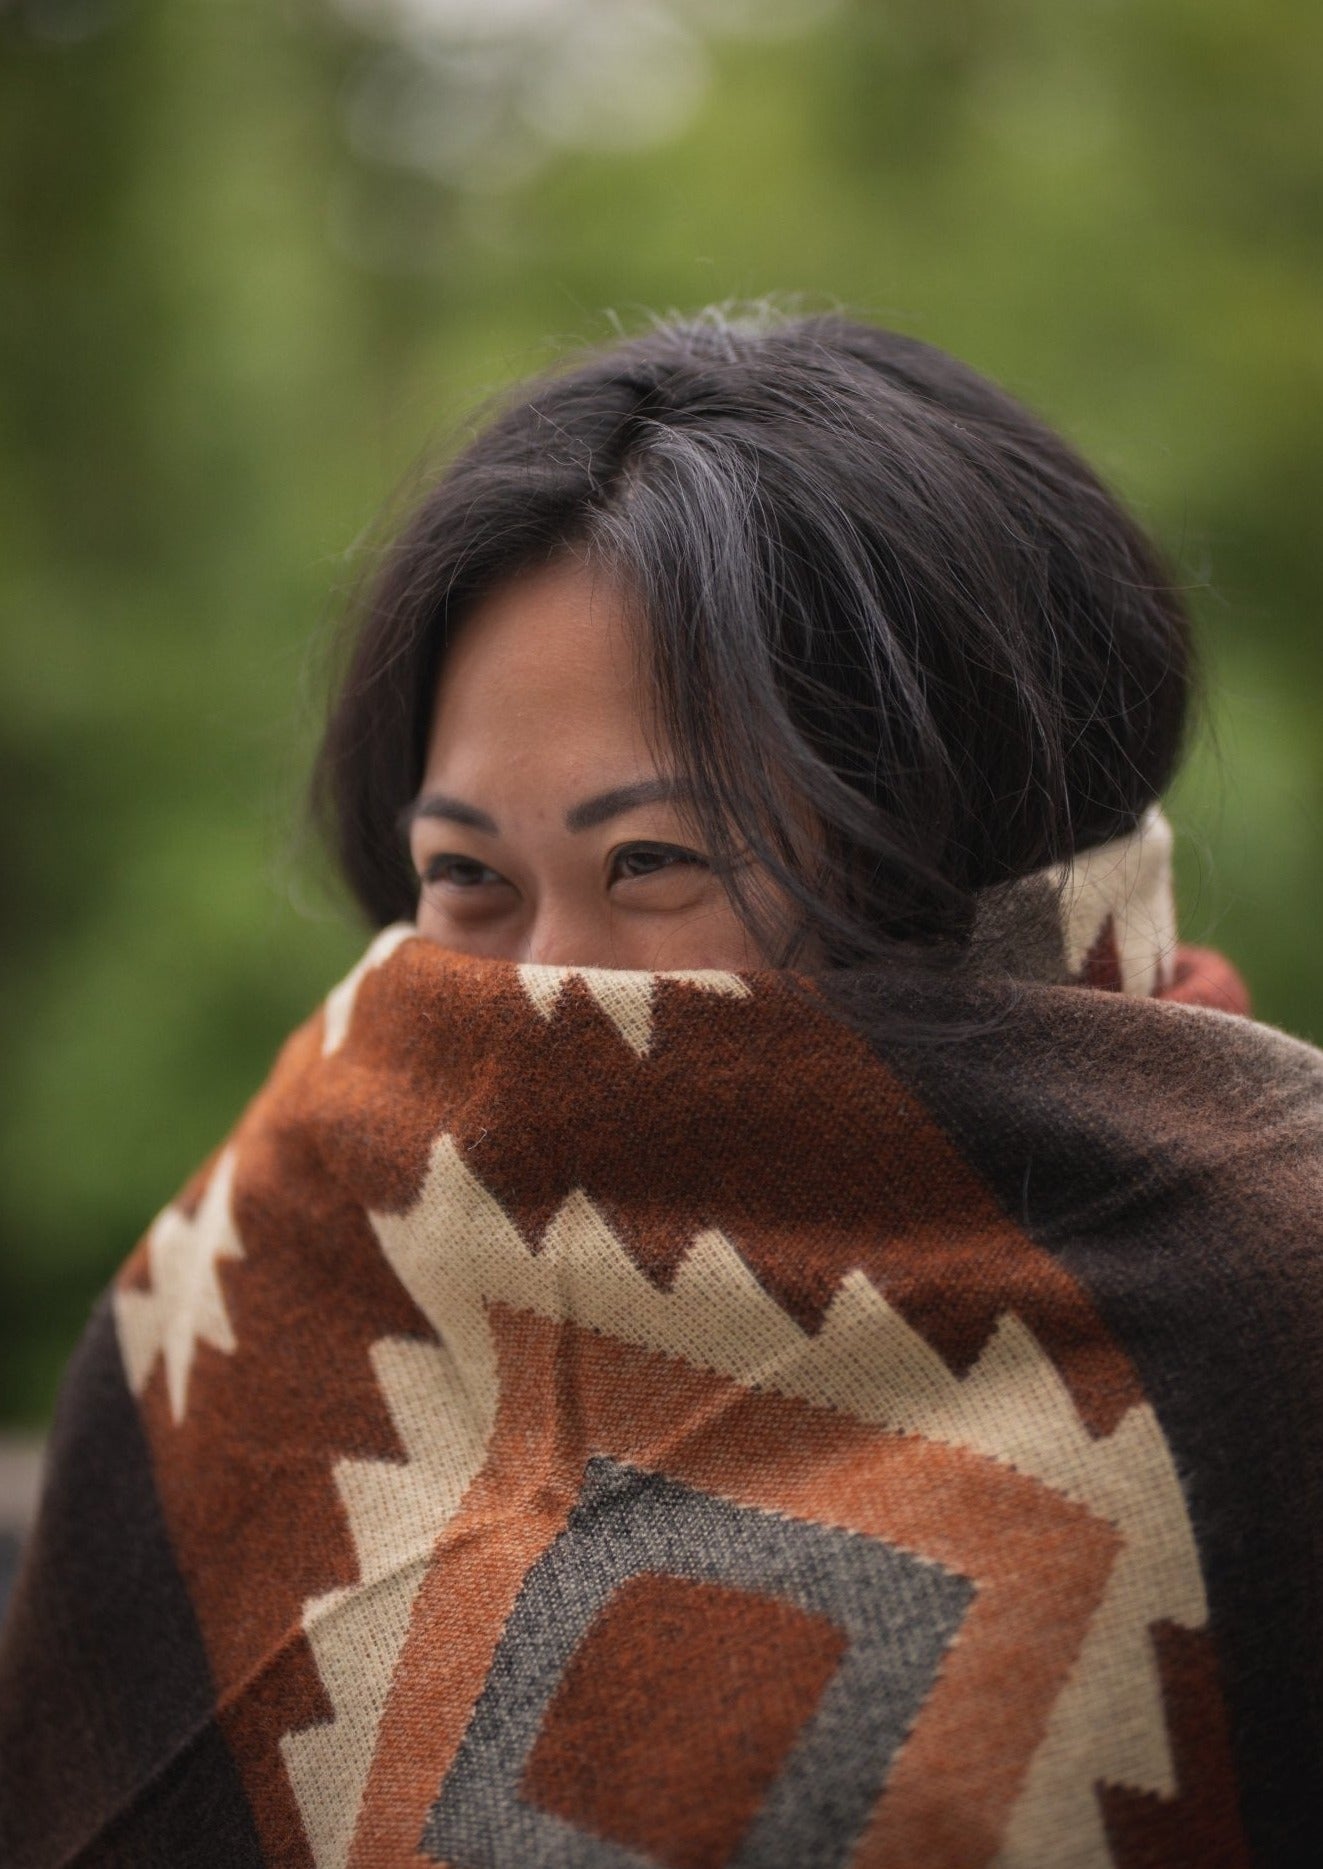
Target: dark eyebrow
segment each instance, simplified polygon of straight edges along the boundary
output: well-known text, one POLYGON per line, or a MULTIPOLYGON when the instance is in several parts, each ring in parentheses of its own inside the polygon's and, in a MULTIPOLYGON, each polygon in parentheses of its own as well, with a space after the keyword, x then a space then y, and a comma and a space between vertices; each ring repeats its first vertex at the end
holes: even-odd
MULTIPOLYGON (((651 803, 681 800, 690 796, 689 789, 681 780, 659 777, 615 788, 581 802, 566 813, 565 826, 572 832, 580 832, 597 826, 629 810, 651 803)), ((429 792, 408 805, 399 817, 399 828, 405 835, 418 818, 434 818, 448 821, 495 836, 500 834, 495 820, 488 814, 446 794, 429 792)))
POLYGON ((671 778, 659 777, 612 789, 581 802, 565 814, 565 827, 573 833, 593 828, 631 809, 647 804, 685 799, 691 794, 682 781, 671 778))
POLYGON ((441 819, 493 835, 498 835, 498 827, 490 815, 457 799, 441 793, 429 793, 411 802, 399 815, 398 826, 405 835, 413 823, 420 818, 432 818, 441 819))

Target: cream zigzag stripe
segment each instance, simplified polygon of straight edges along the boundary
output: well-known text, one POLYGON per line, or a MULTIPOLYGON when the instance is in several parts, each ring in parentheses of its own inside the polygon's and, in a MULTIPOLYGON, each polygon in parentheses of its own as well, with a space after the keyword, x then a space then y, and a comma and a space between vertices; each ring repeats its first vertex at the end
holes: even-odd
POLYGON ((361 1583, 307 1604, 304 1623, 336 1716, 281 1742, 319 1869, 345 1864, 381 1714, 429 1552, 480 1467, 497 1406, 497 1370, 485 1308, 492 1299, 564 1318, 761 1387, 849 1413, 860 1420, 975 1450, 1040 1480, 1117 1525, 1125 1541, 1097 1616, 1029 1772, 997 1861, 1005 1869, 1051 1861, 1075 1869, 1107 1869, 1111 1861, 1093 1790, 1099 1778, 1170 1796, 1176 1788, 1148 1623, 1160 1618, 1200 1627, 1208 1614, 1194 1542, 1168 1448, 1149 1406, 1134 1407, 1106 1440, 1088 1435, 1054 1366, 1018 1317, 1004 1314, 975 1366, 961 1380, 857 1270, 841 1282, 818 1335, 809 1338, 762 1288, 725 1237, 713 1229, 697 1236, 668 1293, 645 1278, 581 1190, 567 1197, 534 1256, 502 1209, 466 1167, 450 1136, 440 1137, 419 1200, 406 1216, 370 1215, 388 1260, 447 1347, 381 1342, 373 1362, 408 1456, 404 1464, 343 1461, 335 1471, 358 1553, 361 1583))
POLYGON ((216 1272, 219 1259, 243 1259, 245 1252, 233 1222, 231 1202, 235 1155, 232 1145, 218 1159, 196 1212, 190 1217, 172 1203, 162 1211, 147 1234, 146 1249, 151 1286, 146 1291, 115 1286, 113 1306, 118 1342, 130 1390, 140 1397, 160 1356, 164 1360, 170 1415, 177 1425, 185 1417, 189 1383, 197 1342, 204 1341, 221 1351, 231 1354, 237 1345, 216 1272))
POLYGON ((437 1534, 455 1511, 483 1458, 488 1429, 467 1395, 462 1374, 447 1350, 411 1341, 384 1339, 372 1348, 371 1361, 407 1454, 403 1463, 344 1460, 334 1474, 353 1534, 359 1570, 359 1582, 312 1599, 304 1606, 303 1624, 335 1715, 331 1721, 281 1739, 282 1751, 316 1865, 345 1865, 390 1683, 437 1534))
MULTIPOLYGON (((684 981, 703 991, 728 997, 750 997, 752 989, 738 974, 716 970, 679 970, 658 973, 632 970, 528 964, 518 966, 519 979, 533 1007, 549 1022, 553 1016, 563 988, 571 977, 580 979, 621 1036, 641 1058, 651 1044, 656 986, 659 979, 684 981)), ((359 988, 366 974, 385 963, 404 941, 419 934, 415 925, 403 921, 381 931, 349 974, 327 996, 324 1008, 322 1055, 331 1055, 342 1045, 347 1036, 359 988)))
POLYGON ((1054 885, 1066 884, 1063 900, 1063 937, 1068 972, 1077 976, 1110 914, 1113 924, 1123 989, 1128 994, 1149 995, 1168 981, 1177 944, 1176 913, 1171 871, 1173 840, 1172 827, 1158 805, 1151 805, 1134 831, 1078 854, 1071 865, 1051 867, 1046 873, 1054 885))
POLYGON ((342 1045, 347 1035, 358 990, 365 975, 385 962, 405 940, 417 935, 418 930, 412 923, 404 922, 393 924, 380 932, 348 975, 327 995, 324 1005, 323 1039, 322 1050, 324 1056, 329 1056, 342 1045))
POLYGON ((550 1021, 564 985, 572 977, 579 978, 622 1037, 640 1057, 647 1054, 652 1038, 655 991, 658 979, 685 981, 702 990, 730 997, 750 997, 751 987, 735 973, 712 970, 695 970, 658 973, 628 970, 524 964, 519 967, 520 980, 530 1000, 543 1017, 550 1021))

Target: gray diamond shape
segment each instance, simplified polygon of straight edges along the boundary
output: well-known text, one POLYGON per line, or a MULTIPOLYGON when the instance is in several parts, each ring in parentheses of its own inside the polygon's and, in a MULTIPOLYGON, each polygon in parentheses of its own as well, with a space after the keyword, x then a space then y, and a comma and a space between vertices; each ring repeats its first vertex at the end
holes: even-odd
POLYGON ((592 1834, 525 1802, 517 1792, 525 1763, 553 1694, 574 1651, 616 1590, 640 1572, 656 1572, 776 1595, 843 1628, 850 1645, 731 1861, 728 1869, 835 1869, 846 1862, 880 1794, 893 1759, 918 1714, 975 1589, 969 1578, 865 1534, 737 1505, 658 1474, 598 1455, 587 1462, 580 1496, 564 1529, 527 1573, 466 1732, 423 1829, 421 1851, 463 1869, 658 1869, 654 1858, 592 1834))

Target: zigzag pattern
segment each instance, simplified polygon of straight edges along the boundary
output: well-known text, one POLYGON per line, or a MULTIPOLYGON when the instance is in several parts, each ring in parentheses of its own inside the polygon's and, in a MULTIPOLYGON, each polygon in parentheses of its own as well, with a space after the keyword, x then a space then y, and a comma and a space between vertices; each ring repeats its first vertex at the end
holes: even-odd
POLYGON ((706 992, 728 997, 748 997, 752 989, 736 973, 714 970, 695 970, 658 973, 583 967, 561 967, 526 964, 519 966, 519 978, 532 1004, 546 1020, 551 1020, 565 984, 572 978, 579 979, 622 1037, 640 1058, 647 1055, 652 1037, 657 979, 681 980, 706 992))
POLYGON ((446 1350, 418 1342, 386 1339, 372 1347, 372 1364, 407 1456, 403 1463, 350 1459, 336 1464, 335 1477, 354 1541, 359 1573, 357 1582, 315 1598, 304 1607, 303 1625, 335 1715, 332 1721, 283 1738, 282 1751, 317 1865, 346 1863, 360 1796, 366 1780, 391 1678, 406 1636, 414 1601, 440 1530, 454 1513, 483 1457, 485 1438, 467 1402, 462 1375, 446 1350), (327 1784, 348 1786, 348 1795, 328 1800, 323 1793, 327 1784))
POLYGON ((810 1338, 762 1288, 724 1235, 714 1229, 696 1237, 668 1292, 646 1279, 587 1196, 572 1192, 555 1216, 536 1255, 444 1134, 435 1145, 422 1194, 407 1215, 370 1215, 385 1255, 447 1347, 384 1340, 372 1350, 374 1367, 407 1455, 405 1463, 342 1461, 335 1471, 359 1561, 359 1582, 308 1603, 303 1620, 335 1717, 284 1739, 283 1752, 319 1869, 338 1869, 348 1861, 357 1806, 372 1763, 376 1733, 429 1554, 481 1466, 497 1409, 497 1369, 485 1310, 493 1300, 580 1324, 762 1388, 843 1412, 874 1425, 970 1449, 1054 1488, 1117 1526, 1125 1541, 1104 1599, 1022 1788, 997 1862, 1006 1865, 1059 1858, 1061 1838, 1072 1838, 1071 1867, 1106 1869, 1111 1861, 1094 1790, 1100 1779, 1171 1797, 1177 1788, 1148 1626, 1159 1618, 1198 1628, 1208 1616, 1196 1551, 1170 1453, 1150 1407, 1134 1407, 1105 1440, 1089 1436, 1055 1368, 1022 1322, 1006 1313, 972 1369, 959 1379, 860 1272, 843 1279, 819 1332, 810 1338), (330 1813, 317 1792, 328 1781, 346 1788, 330 1813))
POLYGON ((322 1050, 325 1057, 339 1050, 347 1035, 360 985, 368 973, 383 965, 404 941, 417 935, 417 928, 411 923, 395 923, 377 935, 358 962, 327 996, 324 1006, 322 1050))
POLYGON ((1080 853, 1071 864, 1055 866, 1046 872, 1051 884, 1062 889, 1062 933, 1068 974, 1079 977, 1096 942, 1110 927, 1115 957, 1117 990, 1145 996, 1160 990, 1170 979, 1177 942, 1175 908, 1170 879, 1173 836, 1170 824, 1156 803, 1148 809, 1137 830, 1080 853))
POLYGON ((177 1425, 184 1419, 196 1344, 204 1341, 225 1354, 234 1351, 235 1339, 217 1275, 219 1260, 244 1258, 244 1248, 234 1225, 230 1206, 236 1154, 232 1146, 218 1159, 196 1213, 190 1217, 172 1203, 161 1212, 146 1237, 146 1256, 151 1285, 145 1291, 117 1283, 112 1296, 117 1333, 130 1390, 141 1395, 160 1356, 164 1359, 170 1415, 177 1425))
MULTIPOLYGON (((658 979, 681 981, 710 993, 726 997, 749 997, 752 988, 736 973, 718 970, 679 970, 665 973, 585 967, 529 964, 519 965, 518 977, 531 1005, 546 1020, 551 1021, 566 983, 577 978, 623 1039, 640 1058, 647 1055, 651 1042, 658 979)), ((358 963, 328 995, 324 1006, 322 1048, 324 1057, 334 1054, 346 1040, 360 987, 366 975, 385 964, 403 942, 419 934, 414 924, 397 922, 378 934, 358 963)))

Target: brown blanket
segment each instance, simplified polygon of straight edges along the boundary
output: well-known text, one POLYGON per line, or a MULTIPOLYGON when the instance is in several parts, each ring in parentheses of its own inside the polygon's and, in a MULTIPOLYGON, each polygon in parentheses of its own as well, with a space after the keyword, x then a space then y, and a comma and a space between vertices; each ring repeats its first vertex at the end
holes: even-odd
POLYGON ((1213 957, 1173 953, 1160 826, 1142 850, 1113 847, 1059 898, 1043 878, 988 902, 970 969, 940 982, 876 973, 644 975, 472 961, 392 929, 290 1042, 228 1141, 159 1218, 92 1319, 65 1381, 42 1508, 0 1651, 0 1858, 6 1865, 411 1865, 480 1869, 777 1869, 1283 1865, 1323 1860, 1323 1255, 1323 1056, 1271 1029, 1188 1000, 1237 1005, 1239 984, 1213 957), (944 1038, 869 1037, 898 1013, 946 1026, 944 1038))

